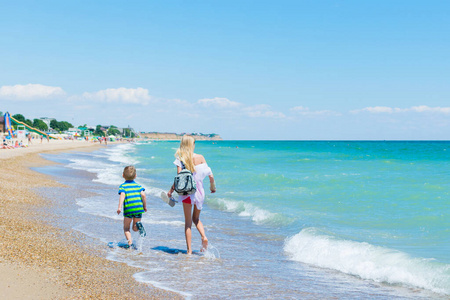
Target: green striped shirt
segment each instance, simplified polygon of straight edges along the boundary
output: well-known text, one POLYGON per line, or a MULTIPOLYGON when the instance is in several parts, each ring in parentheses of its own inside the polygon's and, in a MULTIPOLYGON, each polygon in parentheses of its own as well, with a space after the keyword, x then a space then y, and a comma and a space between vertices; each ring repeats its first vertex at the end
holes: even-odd
POLYGON ((123 214, 125 217, 132 214, 139 214, 144 213, 143 204, 141 196, 141 192, 146 190, 141 186, 132 180, 133 181, 126 181, 120 185, 119 190, 119 194, 125 193, 125 198, 123 206, 123 214))

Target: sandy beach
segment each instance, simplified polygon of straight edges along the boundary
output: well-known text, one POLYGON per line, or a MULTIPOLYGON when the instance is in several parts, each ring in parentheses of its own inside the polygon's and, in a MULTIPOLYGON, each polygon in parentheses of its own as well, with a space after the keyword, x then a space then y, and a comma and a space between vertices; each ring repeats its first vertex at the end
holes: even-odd
POLYGON ((61 187, 63 186, 50 177, 29 169, 54 163, 41 158, 38 154, 65 151, 93 151, 105 145, 82 141, 53 141, 33 144, 26 148, 0 150, 1 177, 0 220, 1 231, 0 246, 0 289, 4 298, 11 299, 155 299, 165 298, 176 299, 181 297, 177 294, 158 289, 146 284, 139 283, 132 277, 139 269, 104 259, 106 248, 89 247, 89 238, 77 232, 63 230, 52 225, 52 219, 60 217, 53 214, 51 208, 62 203, 42 197, 36 190, 41 187, 61 187))

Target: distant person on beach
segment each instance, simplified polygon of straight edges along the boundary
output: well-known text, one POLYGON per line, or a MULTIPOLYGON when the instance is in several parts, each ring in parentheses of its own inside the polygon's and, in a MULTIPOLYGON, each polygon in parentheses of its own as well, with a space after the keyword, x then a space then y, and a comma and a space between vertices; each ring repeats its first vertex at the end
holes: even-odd
POLYGON ((146 234, 145 230, 141 222, 142 214, 147 211, 145 189, 134 181, 136 177, 136 170, 134 166, 128 166, 124 168, 123 177, 126 181, 119 186, 119 205, 117 210, 117 214, 120 214, 123 207, 123 214, 124 218, 123 225, 123 230, 129 246, 133 244, 130 229, 131 222, 134 222, 132 227, 135 232, 139 231, 141 236, 145 236, 146 234))
MULTIPOLYGON (((192 231, 191 233, 192 221, 195 224, 201 236, 202 244, 201 252, 207 250, 208 242, 203 225, 199 218, 203 203, 205 198, 205 194, 203 186, 203 181, 205 177, 209 177, 211 194, 216 192, 215 183, 212 171, 208 166, 205 159, 202 155, 194 153, 195 145, 195 141, 193 137, 189 135, 184 135, 181 140, 179 149, 177 150, 175 155, 176 159, 174 163, 177 167, 177 173, 178 173, 185 168, 191 171, 195 180, 197 189, 195 193, 191 195, 179 195, 179 201, 183 202, 183 207, 185 219, 185 235, 187 247, 187 254, 192 254, 191 239, 192 241, 192 231), (194 205, 193 212, 191 210, 194 205)), ((168 193, 169 198, 172 197, 172 193, 174 192, 174 186, 173 184, 168 193)))
POLYGON ((43 135, 41 135, 40 138, 41 140, 41 144, 43 140, 43 135))
POLYGON ((3 137, 3 144, 2 148, 5 149, 11 149, 11 147, 9 146, 7 141, 5 137, 3 137))

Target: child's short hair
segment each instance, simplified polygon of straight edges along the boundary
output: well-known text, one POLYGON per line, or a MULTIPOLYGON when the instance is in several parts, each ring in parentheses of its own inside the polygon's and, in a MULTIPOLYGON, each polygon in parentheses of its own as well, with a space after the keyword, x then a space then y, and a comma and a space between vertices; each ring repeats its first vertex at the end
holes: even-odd
POLYGON ((124 179, 129 180, 134 180, 136 177, 136 170, 134 166, 128 166, 124 168, 123 175, 124 179))

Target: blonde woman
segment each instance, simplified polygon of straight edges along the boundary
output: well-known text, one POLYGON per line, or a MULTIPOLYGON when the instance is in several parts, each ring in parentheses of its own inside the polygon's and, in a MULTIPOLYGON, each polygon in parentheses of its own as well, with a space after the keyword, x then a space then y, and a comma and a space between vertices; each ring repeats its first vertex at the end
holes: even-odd
MULTIPOLYGON (((211 193, 215 193, 216 189, 213 174, 211 170, 208 166, 205 159, 202 155, 194 153, 195 145, 195 141, 193 137, 189 135, 184 135, 181 140, 179 149, 177 150, 175 155, 176 159, 174 163, 177 167, 177 174, 184 168, 185 168, 191 171, 196 182, 197 191, 191 195, 179 195, 179 203, 182 201, 185 219, 185 233, 187 248, 187 254, 192 254, 191 239, 192 241, 192 231, 191 233, 192 221, 195 224, 201 236, 202 244, 202 251, 206 250, 208 246, 208 242, 203 225, 199 218, 203 203, 205 198, 205 194, 203 186, 203 182, 204 178, 209 177, 211 193)), ((174 190, 173 184, 167 195, 171 197, 174 190)))

